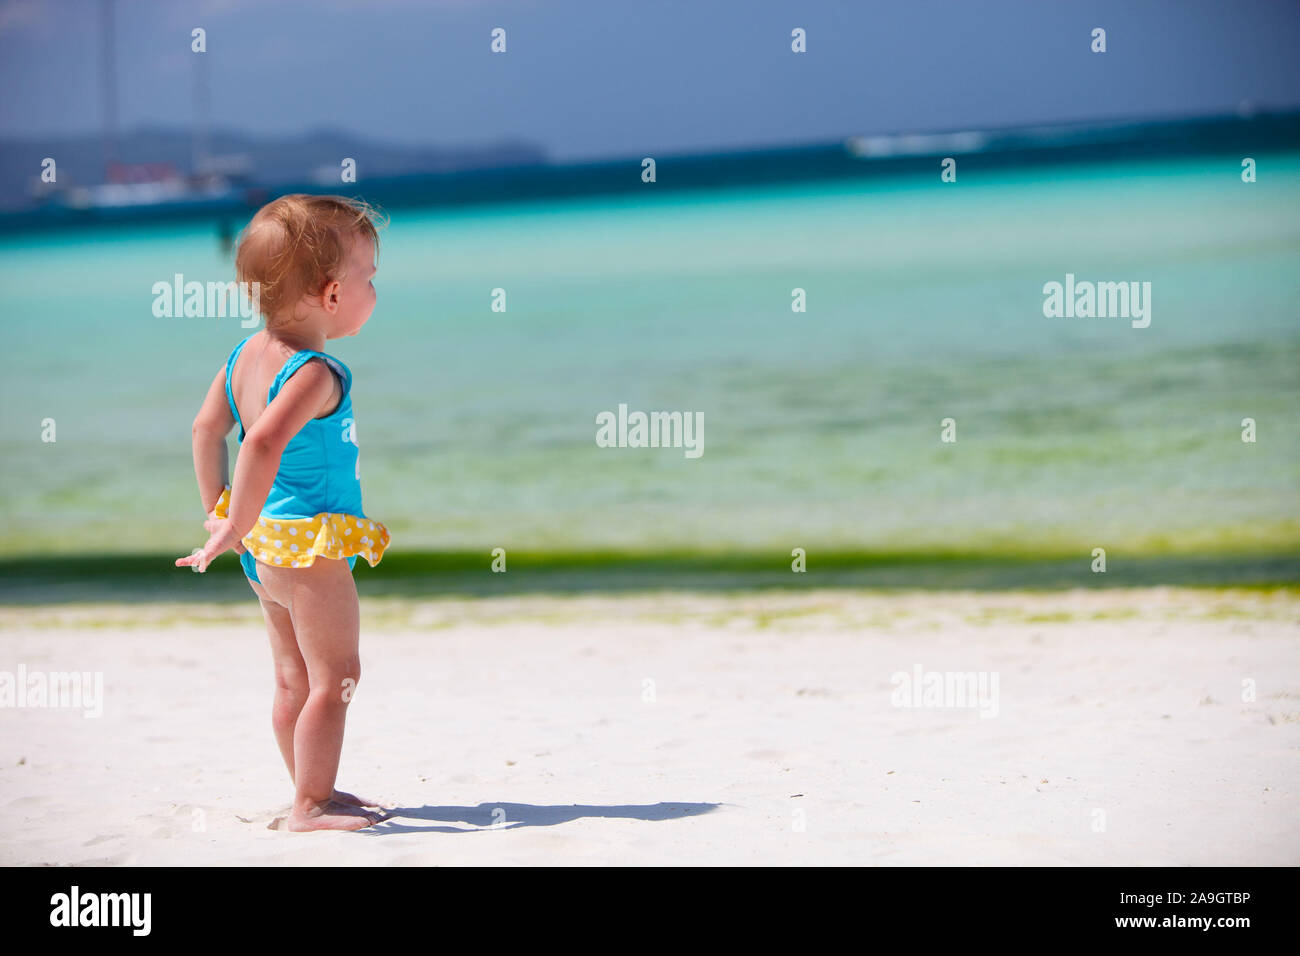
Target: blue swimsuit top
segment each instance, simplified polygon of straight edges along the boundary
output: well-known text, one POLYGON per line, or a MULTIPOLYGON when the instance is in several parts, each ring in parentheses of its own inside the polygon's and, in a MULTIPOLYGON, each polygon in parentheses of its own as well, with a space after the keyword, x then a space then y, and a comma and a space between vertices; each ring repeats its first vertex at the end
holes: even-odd
MULTIPOLYGON (((272 382, 267 395, 268 406, 285 383, 304 363, 314 358, 322 358, 342 380, 343 395, 337 409, 329 415, 307 421, 284 448, 277 473, 261 513, 263 517, 310 518, 324 512, 364 517, 359 476, 359 450, 350 394, 352 374, 344 363, 325 353, 312 350, 300 350, 290 357, 272 382)), ((231 378, 238 355, 251 335, 234 348, 226 364, 226 392, 232 413, 239 426, 239 441, 241 445, 246 434, 233 397, 231 378)))

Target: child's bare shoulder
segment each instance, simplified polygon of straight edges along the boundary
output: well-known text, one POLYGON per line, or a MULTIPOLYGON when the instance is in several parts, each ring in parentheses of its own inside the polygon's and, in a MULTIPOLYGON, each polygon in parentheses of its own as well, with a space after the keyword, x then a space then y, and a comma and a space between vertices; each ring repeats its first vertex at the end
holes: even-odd
POLYGON ((272 444, 284 445, 310 420, 321 416, 321 410, 331 404, 336 386, 335 376, 327 364, 312 357, 301 365, 285 382, 252 429, 258 432, 258 437, 266 437, 272 444))
POLYGON ((304 361, 283 384, 277 396, 291 395, 294 403, 316 400, 323 401, 330 397, 337 385, 337 377, 333 368, 320 356, 311 356, 304 361))
POLYGON ((311 357, 303 363, 302 372, 310 368, 313 378, 327 383, 325 390, 325 396, 315 417, 324 417, 336 410, 343 398, 344 386, 342 377, 335 365, 321 356, 317 355, 311 357))

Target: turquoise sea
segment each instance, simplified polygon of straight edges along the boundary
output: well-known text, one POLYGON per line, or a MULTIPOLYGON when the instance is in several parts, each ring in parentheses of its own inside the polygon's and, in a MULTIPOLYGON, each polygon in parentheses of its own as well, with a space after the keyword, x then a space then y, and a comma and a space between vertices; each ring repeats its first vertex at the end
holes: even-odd
MULTIPOLYGON (((1300 532, 1300 155, 1261 157, 1257 183, 1242 183, 1238 158, 1213 157, 980 172, 948 185, 933 176, 657 194, 443 209, 393 209, 379 258, 377 310, 360 335, 328 345, 353 370, 365 511, 391 528, 391 553, 426 550, 688 550, 1065 551, 1160 554, 1296 549, 1300 532), (596 416, 623 403, 631 410, 702 412, 705 453, 596 446, 596 416), (1151 326, 1138 330, 1123 318, 1045 318, 1043 284, 1076 280, 1151 282, 1151 326), (955 419, 957 442, 940 442, 942 419, 955 419), (791 311, 792 289, 806 289, 807 312, 791 311), (1256 420, 1257 442, 1241 441, 1243 418, 1256 420), (491 311, 495 288, 505 289, 507 312, 491 311)), ((245 330, 237 319, 155 318, 152 285, 179 273, 202 282, 234 278, 211 223, 120 227, 0 237, 0 281, 5 291, 0 549, 5 556, 108 551, 186 554, 205 539, 190 454, 190 424, 209 383, 245 330), (42 420, 54 419, 57 441, 42 442, 42 420)))

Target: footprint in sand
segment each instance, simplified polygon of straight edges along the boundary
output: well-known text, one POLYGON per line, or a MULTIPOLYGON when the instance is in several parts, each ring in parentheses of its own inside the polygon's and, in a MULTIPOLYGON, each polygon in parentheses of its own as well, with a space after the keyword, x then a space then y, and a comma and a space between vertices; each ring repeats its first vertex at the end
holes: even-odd
POLYGON ((172 804, 168 809, 146 815, 143 820, 162 824, 149 835, 156 839, 172 839, 185 834, 205 832, 212 812, 207 808, 186 804, 172 804))

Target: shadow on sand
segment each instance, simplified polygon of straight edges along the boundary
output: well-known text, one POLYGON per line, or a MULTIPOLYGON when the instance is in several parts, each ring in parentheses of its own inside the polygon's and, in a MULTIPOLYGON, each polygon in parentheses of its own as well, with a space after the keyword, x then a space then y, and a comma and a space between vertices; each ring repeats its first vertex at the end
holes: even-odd
POLYGON ((498 803, 482 803, 475 807, 461 806, 445 806, 399 807, 385 810, 385 819, 376 825, 356 832, 377 836, 387 834, 421 832, 465 833, 539 826, 553 826, 589 817, 632 819, 648 821, 660 821, 711 812, 722 804, 712 803, 659 803, 647 805, 538 805, 502 802, 498 803))

